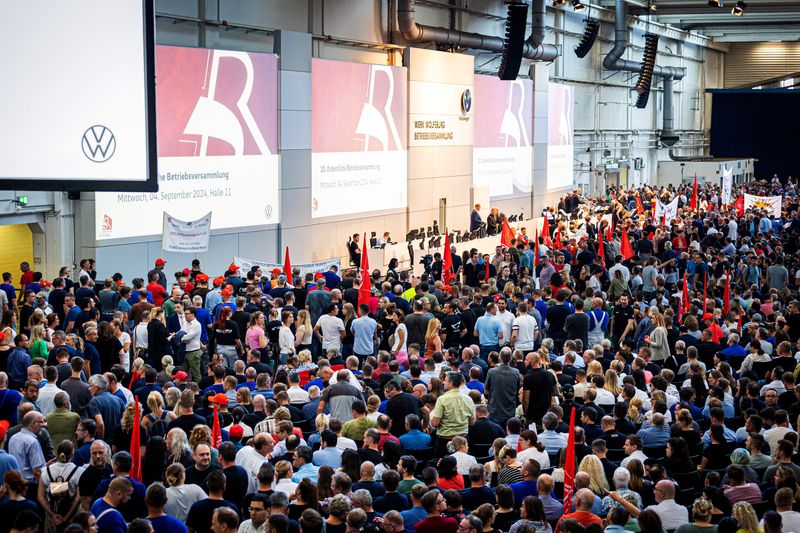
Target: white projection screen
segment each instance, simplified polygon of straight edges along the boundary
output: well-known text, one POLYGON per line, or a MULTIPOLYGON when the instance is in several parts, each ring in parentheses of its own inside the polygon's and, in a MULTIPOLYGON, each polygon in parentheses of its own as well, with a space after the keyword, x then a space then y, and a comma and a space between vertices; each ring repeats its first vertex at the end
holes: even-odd
POLYGON ((574 87, 562 84, 550 83, 548 93, 548 136, 547 189, 552 190, 573 187, 574 137, 574 87))
POLYGON ((533 140, 532 80, 521 80, 505 81, 493 76, 476 75, 474 81, 474 99, 473 108, 474 122, 473 185, 477 187, 489 187, 491 197, 496 199, 530 194, 532 187, 533 140))
POLYGON ((406 68, 314 59, 312 63, 312 218, 318 218, 403 208, 407 206, 407 79, 406 68))
POLYGON ((161 235, 164 212, 180 220, 195 220, 212 211, 211 229, 234 229, 275 224, 280 220, 278 196, 279 165, 278 142, 278 58, 273 54, 163 46, 157 46, 158 158, 158 193, 105 192, 96 194, 95 227, 97 240, 161 235))
POLYGON ((0 18, 6 22, 0 36, 4 80, 0 89, 0 116, 4 125, 0 130, 0 189, 156 191, 154 39, 153 0, 1 0, 0 18))

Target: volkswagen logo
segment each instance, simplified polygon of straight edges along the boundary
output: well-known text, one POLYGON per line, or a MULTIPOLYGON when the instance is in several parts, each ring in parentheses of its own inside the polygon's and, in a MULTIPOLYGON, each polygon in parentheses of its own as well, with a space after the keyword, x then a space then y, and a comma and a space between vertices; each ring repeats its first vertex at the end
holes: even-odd
POLYGON ((270 203, 268 204, 265 209, 265 216, 267 220, 271 220, 272 218, 273 212, 273 208, 270 203))
POLYGON ((84 155, 93 162, 98 163, 102 163, 107 161, 114 155, 116 147, 116 141, 113 132, 108 128, 102 125, 95 125, 90 127, 84 132, 81 144, 84 155))
POLYGON ((461 99, 461 109, 463 115, 467 115, 471 110, 472 100, 471 93, 470 89, 466 89, 462 94, 461 99))

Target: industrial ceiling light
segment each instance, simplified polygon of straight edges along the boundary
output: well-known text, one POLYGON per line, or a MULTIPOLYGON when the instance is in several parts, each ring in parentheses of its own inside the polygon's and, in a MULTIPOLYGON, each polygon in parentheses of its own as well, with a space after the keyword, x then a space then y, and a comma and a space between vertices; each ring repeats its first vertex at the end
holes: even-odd
POLYGON ((566 2, 566 0, 553 0, 553 5, 555 6, 564 5, 566 2))
POLYGON ((740 16, 741 17, 744 13, 745 9, 746 11, 747 4, 741 0, 738 0, 736 6, 732 8, 731 13, 732 14, 736 16, 740 16))
POLYGON ((586 8, 585 7, 580 1, 581 0, 572 0, 573 11, 577 12, 582 10, 586 8))
POLYGON ((723 3, 722 0, 708 0, 708 5, 714 7, 723 7, 723 3))

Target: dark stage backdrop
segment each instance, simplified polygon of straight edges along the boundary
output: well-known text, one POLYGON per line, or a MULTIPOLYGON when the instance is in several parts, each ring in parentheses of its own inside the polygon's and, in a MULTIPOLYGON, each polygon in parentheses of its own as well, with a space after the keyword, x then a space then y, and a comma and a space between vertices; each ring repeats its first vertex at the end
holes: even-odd
POLYGON ((776 173, 782 178, 792 175, 796 178, 800 173, 800 116, 800 90, 779 89, 749 90, 709 90, 712 96, 711 143, 710 152, 715 157, 753 157, 758 160, 755 165, 755 175, 757 179, 769 179, 776 173))

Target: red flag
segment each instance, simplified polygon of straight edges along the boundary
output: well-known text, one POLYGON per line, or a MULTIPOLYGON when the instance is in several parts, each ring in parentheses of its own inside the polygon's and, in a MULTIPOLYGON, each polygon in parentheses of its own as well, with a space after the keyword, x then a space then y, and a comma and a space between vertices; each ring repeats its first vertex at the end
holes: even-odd
POLYGON ((598 232, 598 255, 599 255, 601 259, 601 263, 605 268, 605 253, 603 241, 603 237, 602 232, 598 232))
POLYGON ((141 440, 140 436, 141 420, 140 404, 136 398, 134 398, 134 419, 131 434, 130 450, 132 459, 132 467, 130 473, 130 477, 140 482, 142 481, 141 448, 141 440))
POLYGON ((501 245, 509 249, 512 245, 512 241, 515 237, 515 233, 508 224, 507 219, 503 219, 502 225, 501 238, 501 245))
POLYGON ((449 235, 445 227, 444 256, 444 262, 442 274, 442 281, 445 285, 449 284, 451 277, 455 277, 453 273, 452 274, 453 266, 452 255, 450 250, 450 246, 449 235))
POLYGON ((562 243, 560 226, 558 226, 555 233, 553 245, 554 248, 559 250, 563 248, 563 244, 562 243))
POLYGON ((487 282, 488 284, 490 274, 489 261, 487 260, 485 260, 485 282, 487 282))
POLYGON ((738 197, 734 204, 733 204, 736 211, 737 216, 742 217, 740 216, 744 216, 745 211, 744 206, 744 200, 743 195, 738 197))
POLYGON ((696 173, 694 177, 693 192, 692 197, 690 202, 690 206, 692 211, 697 212, 698 206, 698 197, 697 178, 696 173))
POLYGON ((740 333, 741 335, 743 323, 742 311, 742 308, 740 307, 739 306, 738 324, 737 326, 740 333))
POLYGON ((533 266, 534 264, 534 269, 538 266, 539 262, 539 247, 538 230, 535 230, 534 240, 535 244, 533 251, 534 253, 534 258, 533 266))
POLYGON ((624 259, 627 260, 633 257, 634 253, 626 230, 624 228, 621 233, 621 241, 620 252, 624 259))
POLYGON ((705 317, 707 306, 707 272, 708 271, 704 272, 703 297, 703 314, 705 317))
POLYGON ((574 433, 576 408, 573 408, 571 412, 569 430, 568 442, 566 452, 564 470, 563 504, 564 510, 564 514, 568 514, 571 510, 574 490, 575 462, 575 437, 574 433))
POLYGON ((607 239, 610 243, 613 239, 613 218, 612 216, 611 222, 608 224, 607 229, 607 239))
POLYGON ((683 285, 681 301, 681 306, 682 310, 679 316, 679 324, 682 323, 682 316, 688 311, 690 303, 689 300, 687 278, 686 280, 686 275, 684 272, 683 281, 683 285))
POLYGON ((723 299, 724 301, 723 306, 723 310, 726 315, 731 312, 731 304, 730 299, 731 301, 730 286, 730 278, 731 274, 729 269, 727 274, 726 279, 724 290, 724 295, 723 299))
MULTIPOLYGON (((286 248, 285 254, 284 269, 284 273, 287 279, 287 283, 291 285, 293 283, 292 270, 288 246, 286 248)), ((366 255, 363 250, 362 251, 362 255, 366 255)))
POLYGON ((134 370, 131 374, 131 379, 128 388, 129 390, 133 390, 133 386, 136 381, 140 378, 139 374, 137 370, 134 370))
MULTIPOLYGON (((369 305, 371 297, 371 279, 369 269, 369 264, 368 255, 365 249, 362 253, 361 268, 361 283, 358 290, 358 304, 359 308, 358 313, 360 316, 360 306, 363 304, 369 305)), ((364 238, 366 239, 366 234, 364 234, 364 238)))
POLYGON ((549 222, 547 217, 545 215, 544 219, 542 231, 542 235, 544 240, 544 244, 553 249, 553 242, 550 236, 549 222))
POLYGON ((212 438, 212 444, 213 448, 218 448, 222 442, 220 421, 219 418, 218 406, 215 402, 214 407, 213 415, 212 438))
POLYGON ((643 205, 640 197, 637 193, 636 198, 636 209, 637 215, 642 215, 644 211, 643 205))

